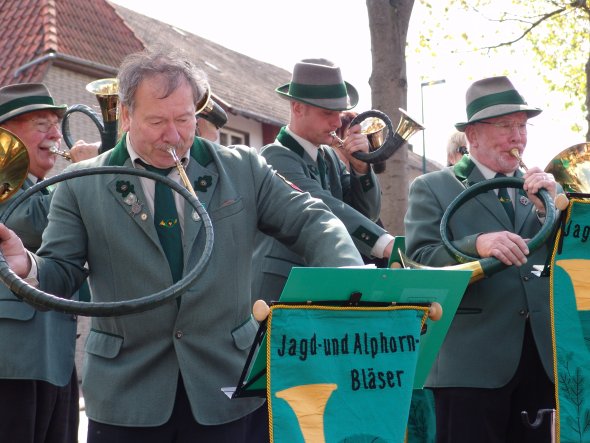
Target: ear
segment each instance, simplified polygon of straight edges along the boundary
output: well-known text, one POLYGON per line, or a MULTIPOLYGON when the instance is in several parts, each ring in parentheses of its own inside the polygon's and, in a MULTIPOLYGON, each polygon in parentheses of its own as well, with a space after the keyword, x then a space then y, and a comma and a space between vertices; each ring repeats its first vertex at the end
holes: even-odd
POLYGON ((130 115, 129 108, 125 105, 121 104, 120 107, 120 125, 122 132, 127 131, 129 130, 130 120, 130 115))
POLYGON ((477 132, 476 128, 472 125, 468 125, 465 129, 465 135, 470 148, 474 148, 473 147, 477 148, 477 132))
POLYGON ((298 101, 292 100, 291 103, 291 112, 295 115, 302 115, 304 110, 304 104, 298 101))

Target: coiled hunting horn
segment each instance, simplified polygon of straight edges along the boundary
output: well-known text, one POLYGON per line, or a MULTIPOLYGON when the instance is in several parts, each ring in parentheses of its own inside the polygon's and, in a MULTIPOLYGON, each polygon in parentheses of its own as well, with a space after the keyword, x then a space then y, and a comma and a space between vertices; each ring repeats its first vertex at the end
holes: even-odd
MULTIPOLYGON (((162 182, 183 196, 196 212, 202 221, 205 233, 205 243, 202 255, 191 270, 184 277, 167 289, 135 299, 112 302, 89 302, 77 301, 59 297, 42 291, 28 284, 11 270, 4 255, 0 252, 0 280, 21 299, 35 306, 66 313, 97 317, 126 315, 145 311, 157 307, 174 299, 183 294, 193 284, 203 271, 210 258, 213 246, 213 229, 211 219, 187 181, 186 174, 174 151, 171 147, 169 151, 175 162, 185 186, 179 184, 165 176, 147 170, 116 166, 104 166, 74 170, 54 176, 34 185, 15 197, 0 217, 0 223, 4 224, 18 205, 35 193, 49 186, 68 179, 91 175, 116 174, 139 176, 162 182)), ((0 128, 0 185, 6 190, 0 194, 0 202, 6 201, 20 189, 28 173, 29 159, 25 145, 18 137, 9 131, 0 128)))

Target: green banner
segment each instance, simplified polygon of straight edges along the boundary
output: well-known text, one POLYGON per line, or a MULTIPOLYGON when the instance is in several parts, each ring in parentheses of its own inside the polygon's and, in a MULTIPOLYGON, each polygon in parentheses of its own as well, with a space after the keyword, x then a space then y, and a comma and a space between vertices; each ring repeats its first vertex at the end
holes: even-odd
POLYGON ((590 200, 574 198, 571 201, 563 227, 558 234, 552 259, 551 288, 552 323, 554 342, 554 368, 555 372, 557 409, 556 414, 556 441, 563 443, 580 443, 590 441, 590 268, 590 200))
POLYGON ((297 306, 275 305, 271 309, 267 327, 267 389, 272 441, 276 443, 369 442, 404 442, 423 322, 427 319, 428 308, 423 306, 399 306, 383 308, 342 308, 319 306, 297 306))

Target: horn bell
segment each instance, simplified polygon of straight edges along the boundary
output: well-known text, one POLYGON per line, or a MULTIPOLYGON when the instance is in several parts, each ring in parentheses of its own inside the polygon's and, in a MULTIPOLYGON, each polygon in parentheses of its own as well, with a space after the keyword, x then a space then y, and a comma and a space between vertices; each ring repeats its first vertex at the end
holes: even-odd
POLYGON ((468 283, 471 284, 483 279, 486 275, 480 261, 474 261, 466 263, 442 267, 432 267, 424 265, 412 260, 408 257, 400 249, 399 255, 403 268, 410 269, 421 269, 444 270, 452 271, 463 270, 467 270, 473 272, 468 283))
POLYGON ((585 142, 569 147, 561 152, 551 160, 545 169, 545 172, 553 174, 554 178, 563 188, 566 193, 577 193, 590 194, 590 142, 585 142))
POLYGON ((27 176, 30 162, 28 152, 24 144, 21 139, 11 132, 3 128, 0 128, 0 202, 4 202, 20 189, 24 182, 27 176))
POLYGON ((104 123, 111 122, 116 122, 118 119, 118 103, 119 99, 118 94, 118 80, 115 78, 104 78, 91 82, 86 85, 86 90, 96 95, 100 107, 103 120, 104 123))

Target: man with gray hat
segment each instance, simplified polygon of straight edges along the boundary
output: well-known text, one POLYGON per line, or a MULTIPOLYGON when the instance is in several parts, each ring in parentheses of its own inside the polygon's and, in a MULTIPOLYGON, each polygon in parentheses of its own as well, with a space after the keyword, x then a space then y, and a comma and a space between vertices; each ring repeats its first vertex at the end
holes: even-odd
MULTIPOLYGON (((262 148, 261 154, 274 169, 297 187, 322 200, 345 225, 357 248, 365 257, 390 258, 394 238, 375 222, 380 217, 381 193, 378 181, 370 165, 353 157, 353 152, 369 152, 368 138, 362 134, 358 124, 348 129, 341 151, 350 164, 350 171, 330 146, 333 141, 332 133, 341 126, 341 111, 352 109, 358 103, 358 93, 352 85, 344 81, 339 67, 324 59, 305 59, 295 65, 290 83, 279 87, 275 90, 281 97, 290 101, 291 118, 289 124, 281 129, 274 143, 262 148)), ((254 275, 252 290, 253 297, 268 300, 278 300, 292 267, 308 265, 304 259, 290 250, 286 243, 281 243, 266 235, 259 235, 253 261, 258 272, 254 275)))
POLYGON ((516 148, 521 157, 526 147, 528 120, 542 111, 528 105, 507 77, 501 76, 475 81, 466 92, 467 121, 455 125, 467 137, 469 153, 453 166, 418 177, 410 186, 409 207, 405 218, 406 254, 423 265, 440 267, 458 264, 441 241, 440 222, 445 210, 457 195, 473 184, 502 175, 524 178, 523 189, 491 190, 465 203, 449 221, 447 229, 455 247, 472 257, 494 257, 510 267, 470 285, 464 295, 426 384, 435 396, 437 442, 550 442, 550 420, 546 419, 539 429, 528 428, 522 423, 521 412, 526 411, 533 418, 540 409, 555 408, 554 395, 549 293, 549 278, 533 274, 533 265, 544 265, 549 252, 545 245, 530 253, 526 240, 533 238, 544 222, 544 208, 536 193, 543 187, 555 198, 557 186, 552 176, 535 167, 524 173, 518 170, 519 160, 510 152, 516 148))
MULTIPOLYGON (((77 442, 79 409, 78 396, 78 383, 74 361, 76 337, 76 317, 54 312, 40 312, 17 298, 7 287, 0 286, 0 354, 0 441, 21 442, 77 442)), ((45 85, 36 83, 13 84, 0 88, 0 127, 22 140, 28 154, 29 163, 28 174, 20 190, 13 190, 18 195, 45 177, 55 164, 56 156, 52 151, 58 147, 61 139, 60 122, 68 106, 55 104, 53 98, 45 85)), ((40 246, 42 234, 47 224, 47 218, 52 194, 45 190, 33 195, 18 206, 7 220, 6 225, 18 233, 29 250, 34 251, 40 246)), ((79 143, 72 150, 72 158, 78 160, 97 155, 92 147, 79 143)), ((10 199, 0 204, 0 214, 8 207, 10 199)))

